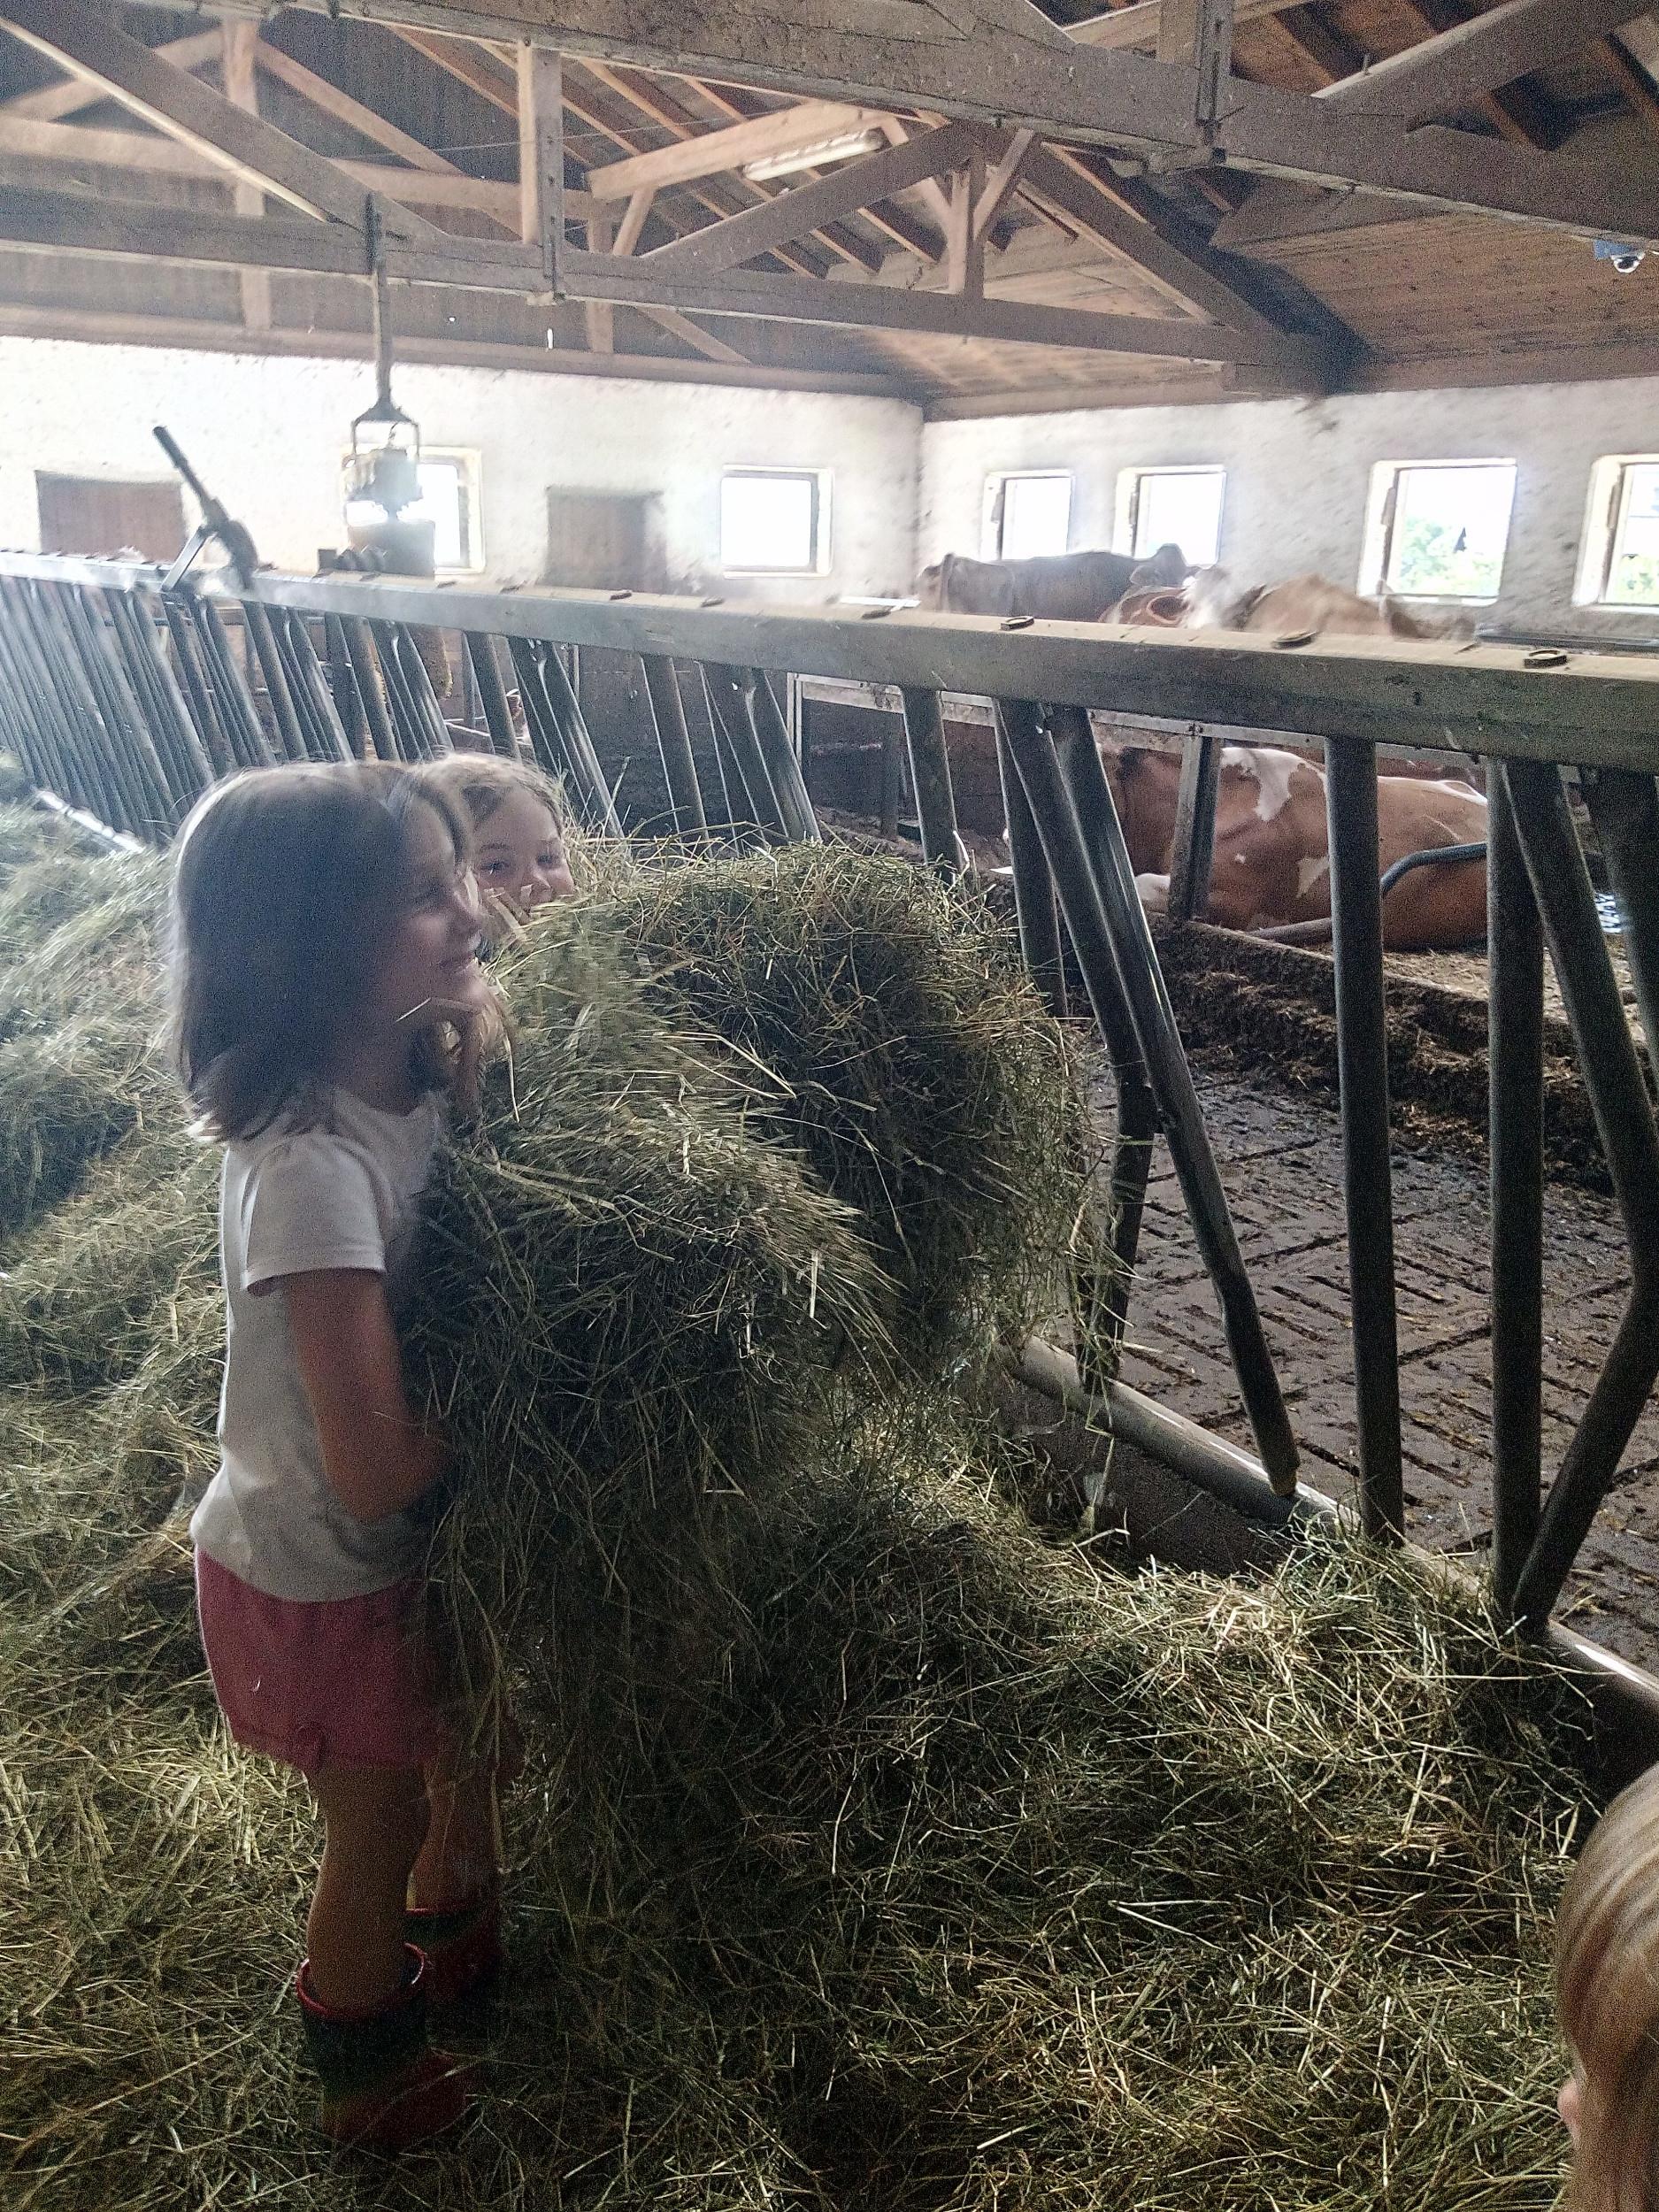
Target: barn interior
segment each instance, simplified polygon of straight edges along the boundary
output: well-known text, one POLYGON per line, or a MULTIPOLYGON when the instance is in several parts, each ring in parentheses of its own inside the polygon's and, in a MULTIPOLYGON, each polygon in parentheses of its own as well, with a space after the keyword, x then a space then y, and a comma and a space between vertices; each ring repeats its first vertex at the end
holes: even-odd
POLYGON ((1659 1755, 1659 1118, 1649 1045, 1659 1003, 1659 11, 1610 0, 796 0, 718 12, 637 0, 351 0, 248 9, 0 0, 0 1850, 18 1893, 0 2171, 30 2212, 242 2202, 929 2212, 1553 2205, 1563 2177, 1549 1924, 1578 1845, 1614 1788, 1659 1755), (579 897, 519 928, 495 966, 518 1036, 428 1218, 446 1257, 407 1356, 465 1470, 433 1551, 438 1601, 495 1650, 525 1726, 528 1777, 504 1810, 511 1978, 459 2038, 488 2085, 456 2135, 388 2167, 319 2142, 288 1995, 316 1846, 303 1787, 225 1732, 195 1638, 186 1500, 211 1473, 222 1332, 213 1178, 158 1053, 168 846, 201 794, 237 768, 460 751, 534 761, 561 784, 579 897), (1178 547, 1155 604, 1131 572, 1178 547))

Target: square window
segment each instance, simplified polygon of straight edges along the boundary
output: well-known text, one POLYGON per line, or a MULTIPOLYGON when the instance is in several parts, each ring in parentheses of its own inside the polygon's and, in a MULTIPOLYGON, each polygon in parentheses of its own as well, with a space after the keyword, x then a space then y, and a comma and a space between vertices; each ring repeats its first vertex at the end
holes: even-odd
POLYGON ((1069 545, 1073 478, 1066 472, 1046 472, 994 475, 987 479, 983 534, 984 557, 988 559, 1022 559, 1063 554, 1069 545))
POLYGON ((1164 543, 1178 544, 1190 566, 1207 567, 1218 561, 1225 481, 1225 470, 1215 467, 1127 470, 1120 480, 1118 540, 1120 549, 1138 558, 1146 558, 1164 543))
POLYGON ((1373 480, 1373 508, 1362 590, 1386 590, 1404 596, 1490 603, 1498 597, 1510 523, 1517 473, 1514 461, 1383 465, 1373 480))
POLYGON ((827 482, 818 471, 730 470, 721 478, 720 555, 722 571, 727 574, 812 575, 827 569, 827 482))
POLYGON ((1619 462, 1608 507, 1611 526, 1608 534, 1601 601, 1611 606, 1659 607, 1659 460, 1632 460, 1619 462))
MULTIPOLYGON (((423 453, 417 468, 420 498, 402 510, 398 519, 412 522, 432 521, 434 527, 434 559, 436 572, 476 571, 483 566, 481 540, 477 520, 476 463, 472 457, 458 454, 423 453)), ((344 515, 349 525, 371 526, 386 519, 383 510, 373 502, 347 499, 344 515)))

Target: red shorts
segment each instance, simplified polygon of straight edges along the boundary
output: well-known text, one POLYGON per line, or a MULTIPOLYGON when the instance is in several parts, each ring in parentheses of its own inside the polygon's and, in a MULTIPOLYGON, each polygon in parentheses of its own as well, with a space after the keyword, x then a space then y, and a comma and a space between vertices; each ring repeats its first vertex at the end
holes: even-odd
POLYGON ((235 1741, 312 1775, 326 1766, 411 1768, 424 1765, 453 1744, 455 1732, 438 1702, 432 1659, 421 1624, 421 1579, 416 1577, 360 1597, 315 1602, 284 1600, 259 1592, 199 1550, 196 1553, 196 1586, 201 1632, 216 1694, 235 1741))

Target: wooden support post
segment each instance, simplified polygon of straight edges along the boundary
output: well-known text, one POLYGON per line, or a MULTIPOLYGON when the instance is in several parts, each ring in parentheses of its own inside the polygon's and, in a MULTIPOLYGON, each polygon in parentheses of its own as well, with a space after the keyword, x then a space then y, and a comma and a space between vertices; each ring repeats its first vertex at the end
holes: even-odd
POLYGON ((518 50, 518 71, 520 211, 521 242, 541 248, 546 290, 556 297, 560 296, 560 265, 564 247, 564 151, 562 65, 559 55, 525 44, 518 50))
MULTIPOLYGON (((584 303, 583 311, 586 341, 590 353, 609 355, 614 352, 614 309, 607 303, 591 301, 584 303)), ((593 213, 586 222, 586 245, 590 252, 605 252, 611 250, 614 224, 609 213, 593 213)))
POLYGON ((981 299, 984 295, 984 232, 975 225, 975 211, 985 188, 984 155, 976 145, 967 166, 955 173, 949 185, 949 225, 947 235, 947 289, 969 299, 981 299))
MULTIPOLYGON (((226 96, 236 106, 257 117, 258 112, 255 52, 261 34, 258 20, 227 19, 221 23, 223 81, 226 96)), ((242 321, 250 331, 268 331, 273 326, 270 273, 260 270, 244 270, 239 276, 242 321)), ((236 213, 261 218, 265 212, 265 196, 255 186, 238 180, 233 194, 236 213)))

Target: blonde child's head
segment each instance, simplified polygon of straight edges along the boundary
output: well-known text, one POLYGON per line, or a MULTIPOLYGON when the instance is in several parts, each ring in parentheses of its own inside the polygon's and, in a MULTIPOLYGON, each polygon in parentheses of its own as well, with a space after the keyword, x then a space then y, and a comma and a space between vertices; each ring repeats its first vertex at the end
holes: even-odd
POLYGON ((567 856, 561 793, 553 780, 531 763, 496 754, 456 753, 418 771, 422 783, 463 808, 471 823, 472 863, 479 887, 488 903, 498 901, 514 916, 523 916, 549 902, 574 896, 575 888, 567 856))
POLYGON ((1577 2147, 1571 2202, 1576 2212, 1659 2212, 1659 1766, 1623 1792, 1595 1827, 1569 1883, 1557 1920, 1555 1963, 1558 2010, 1574 2062, 1573 2078, 1562 2093, 1562 2109, 1577 2147))
POLYGON ((465 1084, 495 1025, 494 1001, 474 956, 482 926, 469 869, 470 824, 451 798, 404 767, 377 764, 288 766, 243 772, 214 787, 199 803, 180 833, 173 889, 173 1042, 175 1064, 208 1132, 227 1141, 252 1136, 285 1111, 302 1112, 367 1033, 391 1039, 418 1091, 465 1084))

